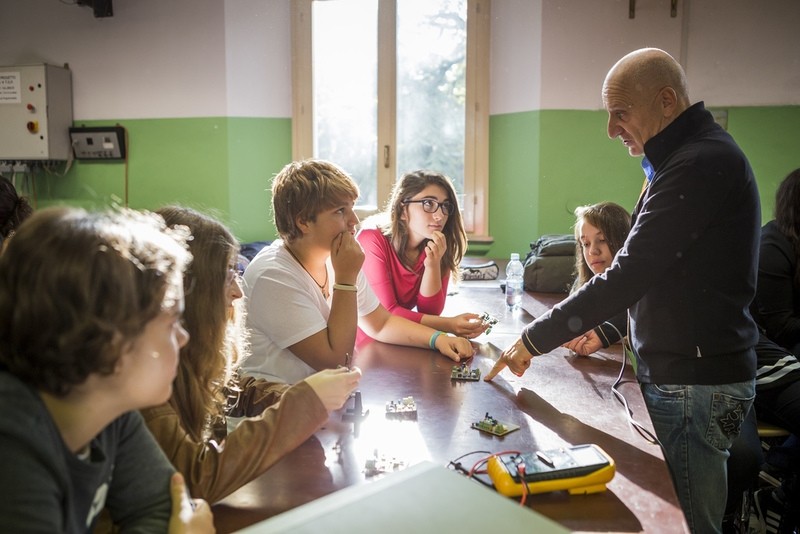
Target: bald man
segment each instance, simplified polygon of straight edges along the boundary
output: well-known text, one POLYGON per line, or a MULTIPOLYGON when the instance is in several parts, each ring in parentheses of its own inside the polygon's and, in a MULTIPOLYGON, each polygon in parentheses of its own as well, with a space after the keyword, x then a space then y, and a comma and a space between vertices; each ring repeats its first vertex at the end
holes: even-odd
POLYGON ((633 213, 631 233, 609 269, 526 327, 518 341, 505 351, 485 380, 490 380, 505 367, 520 376, 530 367, 532 358, 550 351, 621 312, 629 310, 629 338, 637 363, 637 375, 650 416, 666 457, 687 522, 694 533, 720 532, 726 497, 726 462, 730 447, 753 401, 758 331, 747 309, 755 293, 760 217, 758 191, 750 164, 730 135, 717 125, 701 101, 691 106, 683 69, 668 53, 653 48, 634 51, 621 59, 610 69, 602 88, 603 104, 609 115, 607 135, 621 140, 631 156, 641 157, 647 183, 633 213))

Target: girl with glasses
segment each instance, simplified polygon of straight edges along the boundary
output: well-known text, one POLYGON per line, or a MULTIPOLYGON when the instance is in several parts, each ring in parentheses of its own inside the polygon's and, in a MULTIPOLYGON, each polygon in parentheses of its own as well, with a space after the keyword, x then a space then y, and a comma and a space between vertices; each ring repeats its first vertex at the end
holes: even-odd
POLYGON ((419 170, 404 175, 395 185, 386 211, 366 220, 357 237, 365 253, 363 270, 372 288, 385 308, 392 313, 441 331, 472 339, 483 333, 489 325, 483 323, 478 314, 466 313, 451 317, 441 316, 445 303, 449 281, 459 279, 458 266, 466 250, 467 240, 454 188, 449 177, 437 172, 419 170))

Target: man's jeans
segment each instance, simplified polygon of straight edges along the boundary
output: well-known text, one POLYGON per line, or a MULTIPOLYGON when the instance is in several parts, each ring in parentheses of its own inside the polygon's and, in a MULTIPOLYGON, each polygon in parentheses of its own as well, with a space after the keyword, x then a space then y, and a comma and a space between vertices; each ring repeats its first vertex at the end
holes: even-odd
POLYGON ((726 463, 733 440, 738 436, 741 425, 752 404, 755 394, 755 380, 740 383, 717 385, 671 385, 641 384, 642 392, 657 436, 662 445, 665 457, 675 485, 678 498, 692 532, 699 534, 720 532, 727 498, 727 476, 726 463))

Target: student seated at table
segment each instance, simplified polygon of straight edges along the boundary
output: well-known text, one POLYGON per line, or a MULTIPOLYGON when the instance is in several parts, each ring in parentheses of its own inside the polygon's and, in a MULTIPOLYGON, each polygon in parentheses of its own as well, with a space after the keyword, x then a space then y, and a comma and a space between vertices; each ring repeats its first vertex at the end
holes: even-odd
POLYGON ((203 501, 188 502, 181 480, 142 422, 138 409, 165 402, 170 397, 180 349, 188 337, 180 322, 183 305, 182 273, 189 258, 182 235, 164 232, 160 217, 127 211, 92 215, 78 209, 52 208, 35 213, 21 226, 0 258, 0 447, 2 454, 0 515, 4 532, 90 533, 103 506, 123 532, 214 532, 210 507, 203 501))
MULTIPOLYGON (((573 293, 577 291, 594 276, 602 273, 610 267, 617 253, 624 243, 631 228, 631 216, 622 206, 612 202, 602 202, 597 204, 579 207, 575 209, 576 221, 574 229, 576 241, 576 278, 571 291, 573 293)), ((624 337, 626 331, 627 313, 623 312, 582 335, 563 345, 577 354, 588 355, 602 348, 607 348, 624 337)))
POLYGON ((800 362, 797 356, 768 338, 762 331, 757 346, 758 364, 754 408, 759 421, 774 424, 788 431, 791 435, 781 443, 769 447, 764 456, 764 470, 780 484, 776 487, 766 486, 755 492, 754 501, 762 525, 769 525, 768 532, 793 533, 800 525, 800 439, 800 362))
POLYGON ((784 453, 782 485, 774 491, 770 488, 762 490, 756 497, 762 517, 771 516, 772 523, 781 525, 777 530, 789 532, 800 523, 800 425, 800 309, 800 186, 800 169, 795 169, 782 180, 775 193, 774 218, 762 227, 759 251, 758 278, 755 298, 751 306, 751 313, 763 331, 757 350, 759 361, 755 406, 760 419, 781 426, 792 433, 792 437, 781 448, 775 447, 766 455, 768 462, 775 463, 777 449, 784 453), (769 350, 759 350, 765 337, 774 342, 769 350), (769 359, 762 358, 762 353, 773 356, 769 359))
POLYGON ((193 259, 184 281, 186 303, 183 322, 191 337, 180 353, 179 370, 172 396, 167 404, 141 411, 147 425, 175 467, 186 474, 187 484, 193 494, 213 503, 221 499, 264 472, 282 457, 306 440, 327 420, 330 411, 340 408, 357 386, 361 373, 357 368, 322 370, 291 386, 238 374, 238 364, 247 357, 243 320, 242 292, 236 266, 238 243, 225 226, 213 218, 188 208, 170 206, 157 210, 169 226, 185 226, 192 234, 189 246, 193 259), (248 416, 228 435, 226 416, 248 416))
POLYGON ((294 383, 320 370, 345 364, 352 358, 358 326, 371 337, 382 342, 435 349, 457 362, 472 356, 475 351, 467 339, 449 335, 391 313, 381 305, 361 271, 364 254, 354 236, 358 218, 353 210, 359 191, 355 182, 337 165, 321 160, 306 160, 287 164, 272 182, 272 201, 275 226, 281 238, 262 250, 247 267, 244 276, 244 288, 247 299, 247 322, 252 338, 252 354, 242 367, 253 375, 294 383))
POLYGON ((444 307, 450 279, 458 280, 460 262, 466 249, 467 240, 454 188, 449 178, 438 172, 419 170, 404 175, 395 185, 386 211, 369 218, 363 222, 357 238, 365 253, 363 270, 371 287, 384 307, 392 313, 441 331, 452 333, 471 339, 481 334, 488 328, 476 313, 465 313, 452 317, 441 316, 444 307))
POLYGON ((775 196, 774 218, 762 226, 759 250, 758 279, 755 300, 750 308, 757 323, 766 330, 766 336, 796 355, 800 354, 800 207, 800 167, 787 175, 778 186, 775 196))

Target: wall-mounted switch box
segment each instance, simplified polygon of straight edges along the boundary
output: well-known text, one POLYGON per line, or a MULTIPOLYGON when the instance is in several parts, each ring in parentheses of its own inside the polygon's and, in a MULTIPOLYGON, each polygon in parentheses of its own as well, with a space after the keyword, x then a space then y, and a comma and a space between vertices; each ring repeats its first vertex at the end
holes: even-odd
POLYGON ((119 125, 114 127, 70 127, 69 132, 75 159, 82 160, 124 160, 126 156, 125 143, 125 129, 119 125))
POLYGON ((73 123, 72 106, 71 73, 68 68, 43 64, 35 65, 0 67, 0 160, 67 160, 70 152, 68 129, 73 123))

